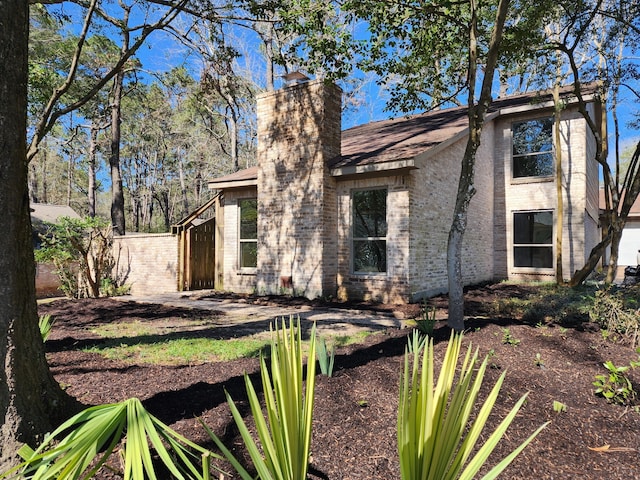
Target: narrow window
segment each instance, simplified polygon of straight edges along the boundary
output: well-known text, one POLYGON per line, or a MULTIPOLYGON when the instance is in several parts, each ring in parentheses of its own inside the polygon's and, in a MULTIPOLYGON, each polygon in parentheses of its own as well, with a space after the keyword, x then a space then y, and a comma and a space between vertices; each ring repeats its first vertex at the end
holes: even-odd
POLYGON ((552 132, 553 118, 545 118, 515 123, 512 125, 513 143, 513 178, 534 177, 540 177, 553 176, 554 170, 552 132))
POLYGON ((240 268, 257 268, 257 199, 244 199, 239 201, 240 218, 239 225, 239 256, 240 268))
POLYGON ((553 268, 553 213, 550 211, 539 211, 537 212, 524 212, 514 213, 514 233, 514 267, 553 268))
POLYGON ((387 263, 386 238, 387 234, 387 189, 374 189, 373 190, 353 191, 352 196, 352 232, 353 272, 358 273, 368 273, 387 272, 387 263))

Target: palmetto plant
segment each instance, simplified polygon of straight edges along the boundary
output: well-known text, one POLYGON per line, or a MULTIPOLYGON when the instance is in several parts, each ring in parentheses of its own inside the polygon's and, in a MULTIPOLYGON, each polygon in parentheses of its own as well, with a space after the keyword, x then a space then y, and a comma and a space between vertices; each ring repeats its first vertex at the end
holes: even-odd
POLYGON ((45 480, 54 479, 58 480, 85 479, 91 478, 105 463, 126 433, 121 457, 124 479, 157 479, 150 445, 173 479, 209 479, 208 459, 211 453, 180 435, 145 410, 138 398, 132 398, 122 402, 91 407, 79 413, 58 427, 35 451, 26 445, 18 452, 25 462, 0 476, 0 478, 13 478, 45 480), (205 460, 200 468, 200 458, 205 460))
MULTIPOLYGON (((261 448, 252 437, 240 413, 231 397, 227 394, 227 399, 234 419, 260 479, 265 480, 305 480, 307 475, 311 439, 316 367, 316 339, 315 324, 312 330, 307 353, 306 390, 304 386, 304 362, 299 317, 295 328, 291 317, 287 328, 283 319, 281 329, 277 323, 272 331, 270 368, 267 368, 267 360, 261 354, 261 378, 267 417, 263 415, 261 404, 249 377, 245 373, 245 382, 252 415, 255 422, 261 448)), ((254 478, 240 464, 212 431, 205 426, 212 439, 233 465, 243 479, 250 480, 254 478)))
MULTIPOLYGON (((492 389, 472 424, 468 426, 488 363, 486 357, 477 369, 478 352, 471 354, 471 346, 467 351, 457 376, 462 337, 452 333, 437 381, 434 385, 433 339, 421 344, 420 336, 415 333, 405 357, 404 373, 401 378, 397 434, 402 480, 424 480, 473 479, 494 449, 526 399, 526 394, 520 399, 484 444, 476 452, 476 444, 496 401, 504 378, 504 373, 492 389), (476 455, 469 459, 474 450, 476 455)), ((483 479, 493 479, 506 468, 546 425, 538 429, 522 444, 485 475, 483 479)))
POLYGON ((55 321, 55 318, 48 314, 39 316, 39 328, 43 342, 46 342, 51 332, 53 325, 55 321))

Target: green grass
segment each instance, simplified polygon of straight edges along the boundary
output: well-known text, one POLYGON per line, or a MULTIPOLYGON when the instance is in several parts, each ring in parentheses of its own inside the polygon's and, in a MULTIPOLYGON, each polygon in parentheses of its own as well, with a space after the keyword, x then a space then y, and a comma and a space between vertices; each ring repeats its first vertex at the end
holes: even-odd
POLYGON ((134 341, 115 345, 106 344, 85 349, 86 352, 98 353, 109 359, 123 360, 134 363, 146 363, 162 365, 194 364, 207 362, 226 361, 241 358, 258 357, 260 352, 269 342, 267 338, 249 337, 238 339, 183 338, 160 340, 153 342, 145 342, 135 343, 135 336, 134 341))
MULTIPOLYGON (((175 326, 136 321, 121 322, 102 325, 91 330, 105 340, 99 344, 83 350, 87 352, 97 353, 109 359, 135 363, 141 363, 163 365, 179 365, 232 360, 243 358, 257 358, 262 350, 268 347, 270 340, 269 331, 231 339, 198 337, 198 327, 207 325, 208 321, 189 322, 188 327, 178 332, 175 326)), ((329 346, 340 347, 363 342, 368 336, 375 333, 368 331, 360 331, 349 335, 326 335, 326 341, 329 346)), ((306 340, 303 345, 305 352, 309 344, 306 340)))

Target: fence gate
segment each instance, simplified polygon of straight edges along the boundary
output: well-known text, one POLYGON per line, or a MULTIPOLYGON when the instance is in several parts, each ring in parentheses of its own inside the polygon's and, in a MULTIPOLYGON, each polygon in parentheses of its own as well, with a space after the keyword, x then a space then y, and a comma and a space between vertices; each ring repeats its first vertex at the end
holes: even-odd
POLYGON ((185 237, 186 242, 184 256, 185 260, 184 269, 184 284, 185 290, 214 289, 215 273, 215 217, 199 225, 189 228, 186 233, 185 237))

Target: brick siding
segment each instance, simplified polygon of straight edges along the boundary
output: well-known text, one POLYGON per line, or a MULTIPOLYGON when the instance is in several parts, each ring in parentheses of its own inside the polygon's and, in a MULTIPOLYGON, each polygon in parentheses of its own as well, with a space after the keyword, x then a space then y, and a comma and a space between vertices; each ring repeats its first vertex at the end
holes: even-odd
POLYGON ((125 283, 131 286, 131 295, 142 295, 158 293, 178 292, 177 270, 178 266, 178 236, 170 234, 128 234, 124 236, 114 236, 113 254, 117 263, 115 268, 119 279, 123 279, 125 283))

